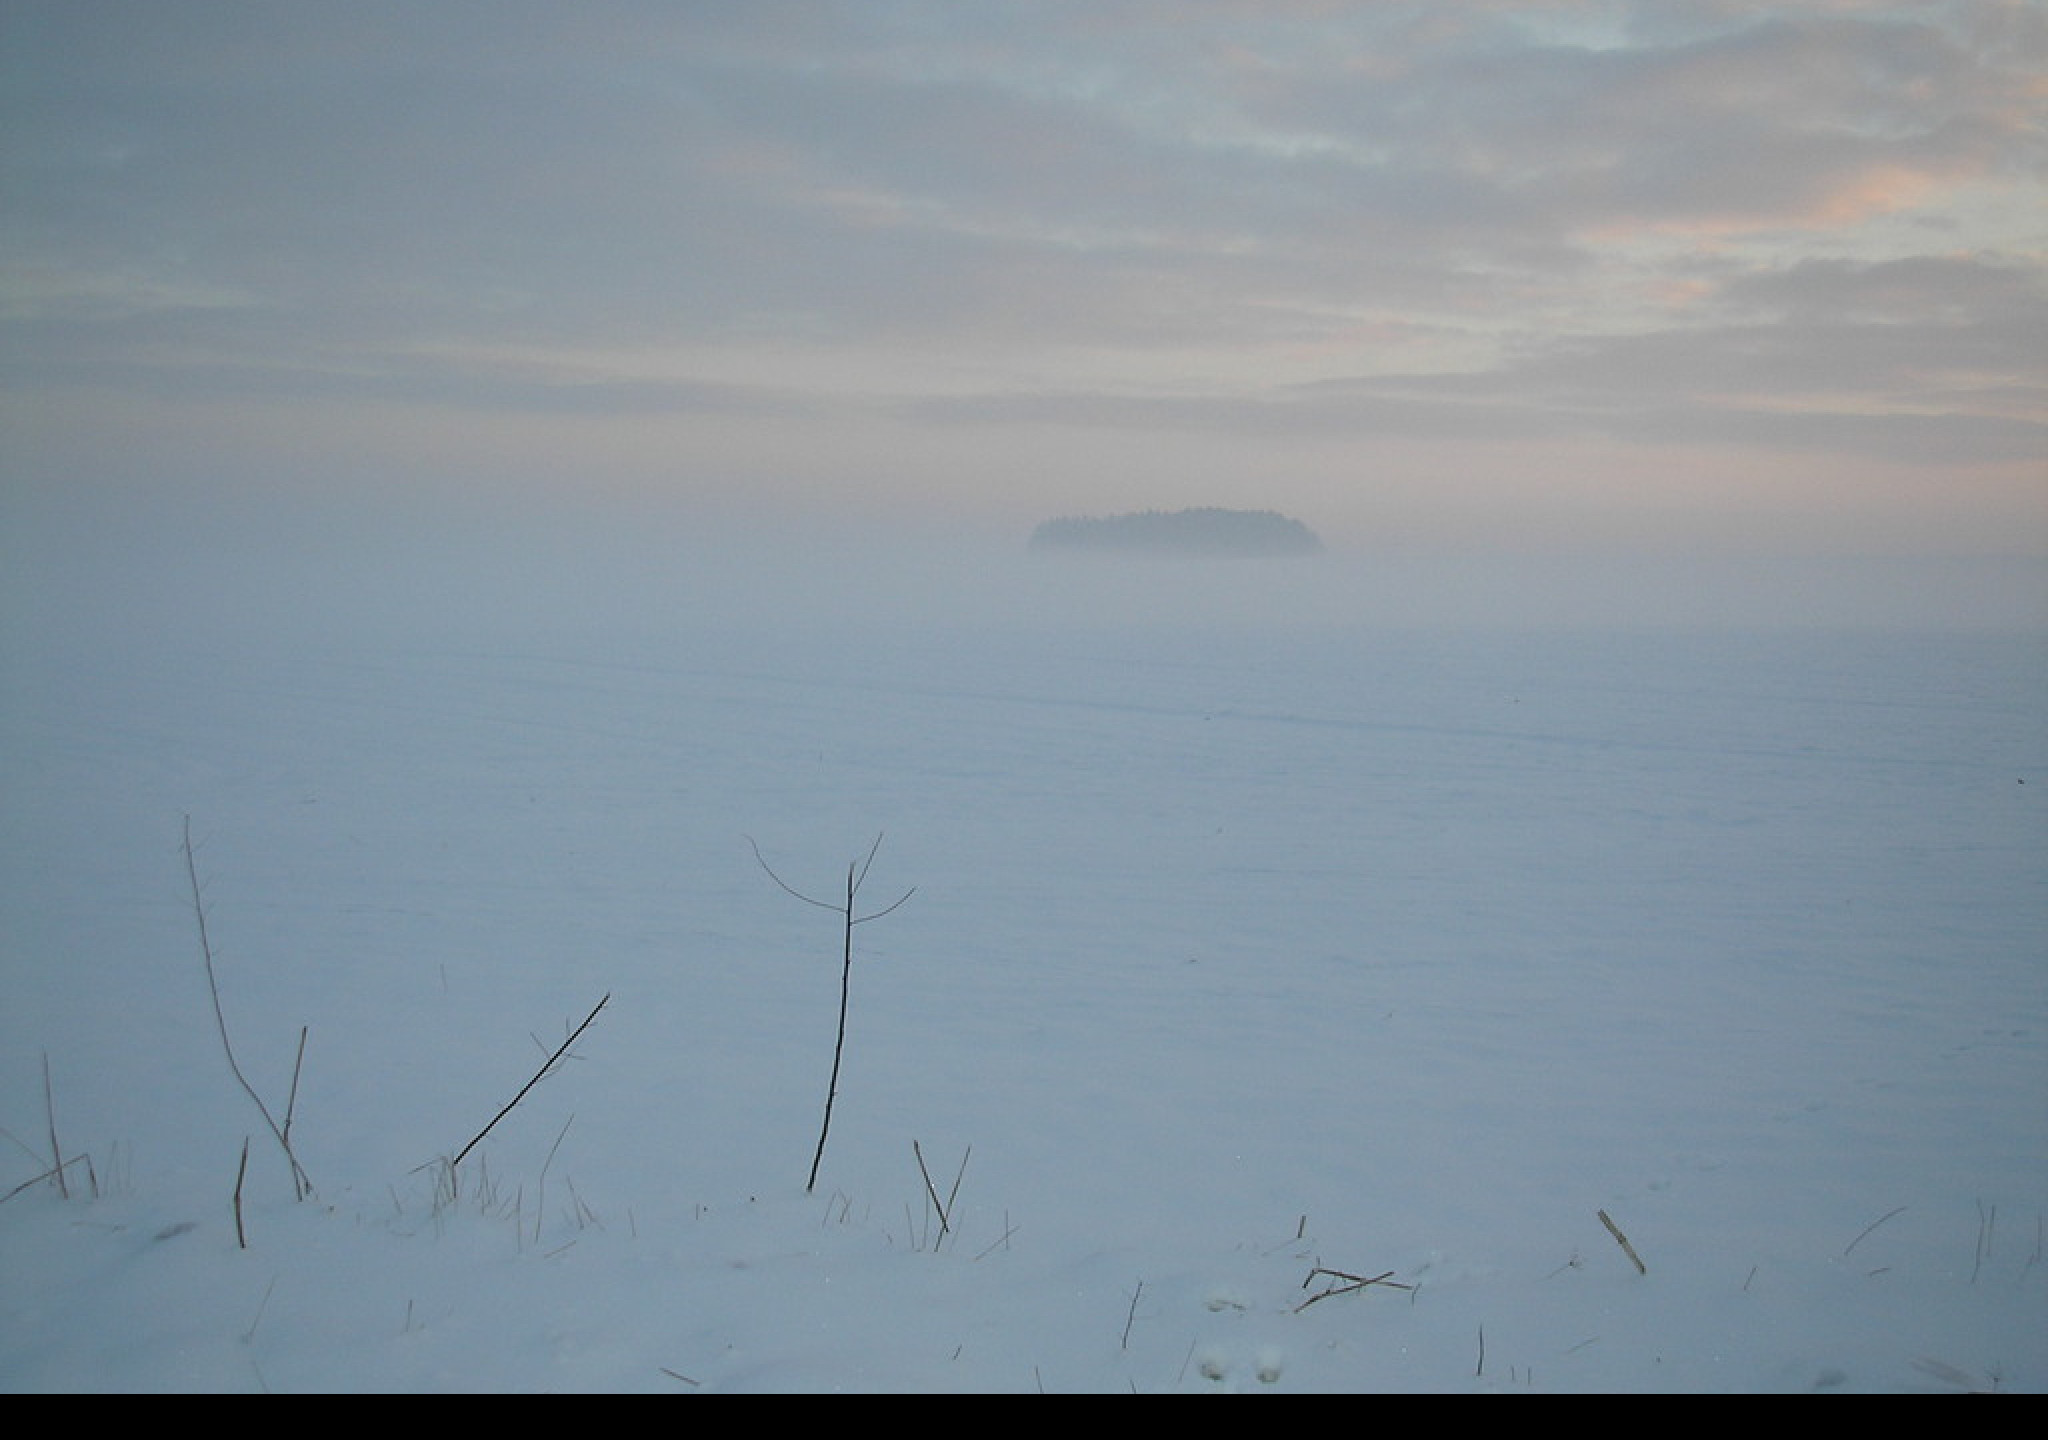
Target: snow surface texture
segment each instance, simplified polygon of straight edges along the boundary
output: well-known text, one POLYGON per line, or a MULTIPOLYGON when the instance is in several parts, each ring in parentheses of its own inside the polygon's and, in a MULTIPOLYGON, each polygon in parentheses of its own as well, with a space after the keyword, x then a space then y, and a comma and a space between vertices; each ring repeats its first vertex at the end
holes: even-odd
POLYGON ((0 1046, 0 1386, 9 1391, 2035 1392, 2048 1383, 2048 653, 2039 634, 1451 632, 1272 626, 690 624, 609 637, 175 637, 99 648, 17 643, 7 662, 0 1046), (792 887, 829 900, 880 836, 861 900, 909 902, 856 932, 844 1069, 817 1189, 806 1194, 838 1015, 840 919, 778 890, 748 840, 792 887), (297 1201, 282 1153, 225 1063, 180 846, 190 816, 223 1021, 248 1081, 290 1132, 315 1193, 297 1201), (572 1051, 449 1173, 455 1156, 607 995, 572 1051), (70 1193, 45 1179, 55 1137, 70 1193))

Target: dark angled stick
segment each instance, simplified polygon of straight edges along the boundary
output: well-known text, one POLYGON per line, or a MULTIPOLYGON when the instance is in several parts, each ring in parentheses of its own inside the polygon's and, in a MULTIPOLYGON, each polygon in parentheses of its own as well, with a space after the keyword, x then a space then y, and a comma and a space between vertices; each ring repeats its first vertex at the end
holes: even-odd
POLYGON ((520 1090, 462 1149, 448 1164, 451 1170, 460 1164, 463 1159, 554 1067, 609 1001, 609 993, 598 1002, 589 1014, 548 1058, 536 1073, 520 1090))

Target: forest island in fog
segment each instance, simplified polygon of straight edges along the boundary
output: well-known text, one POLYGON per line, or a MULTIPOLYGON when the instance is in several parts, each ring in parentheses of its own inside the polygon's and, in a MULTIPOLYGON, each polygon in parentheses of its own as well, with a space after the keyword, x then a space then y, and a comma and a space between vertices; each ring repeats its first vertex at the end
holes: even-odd
POLYGON ((1032 550, 1071 550, 1239 556, 1297 556, 1318 553, 1322 547, 1318 536, 1302 522, 1273 512, 1212 508, 1189 508, 1174 512, 1148 511, 1102 517, 1063 517, 1040 523, 1029 541, 1032 550))

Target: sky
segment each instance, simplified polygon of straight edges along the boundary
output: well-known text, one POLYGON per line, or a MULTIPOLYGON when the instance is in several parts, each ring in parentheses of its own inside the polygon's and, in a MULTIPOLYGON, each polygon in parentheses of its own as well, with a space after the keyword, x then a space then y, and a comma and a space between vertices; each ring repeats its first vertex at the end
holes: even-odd
POLYGON ((259 3, 0 0, 0 449, 17 560, 33 535, 357 526, 398 535, 530 519, 735 530, 866 525, 1023 539, 1046 517, 1203 505, 1280 509, 1345 553, 1813 559, 1929 556, 2032 565, 2048 557, 2048 13, 2043 3, 1323 3, 1283 0, 1080 3, 259 3))

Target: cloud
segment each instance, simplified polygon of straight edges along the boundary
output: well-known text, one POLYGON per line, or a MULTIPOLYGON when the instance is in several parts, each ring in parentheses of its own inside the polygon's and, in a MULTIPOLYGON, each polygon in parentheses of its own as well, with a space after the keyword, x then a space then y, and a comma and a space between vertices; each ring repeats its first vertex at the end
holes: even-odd
POLYGON ((957 477, 962 449, 1030 434, 1048 444, 1044 466, 1086 468, 1111 436, 1214 435, 1273 450, 1410 439, 1449 446, 1592 440, 1916 463, 1925 467, 2039 464, 2042 424, 2048 11, 1990 0, 1934 4, 1044 3, 722 6, 56 4, 25 0, 0 11, 0 398, 14 416, 107 414, 109 433, 139 433, 188 401, 187 438, 220 417, 320 407, 440 421, 451 454, 478 420, 632 420, 654 455, 815 454, 793 471, 877 474, 926 451, 955 472, 926 485, 979 504, 957 477))

